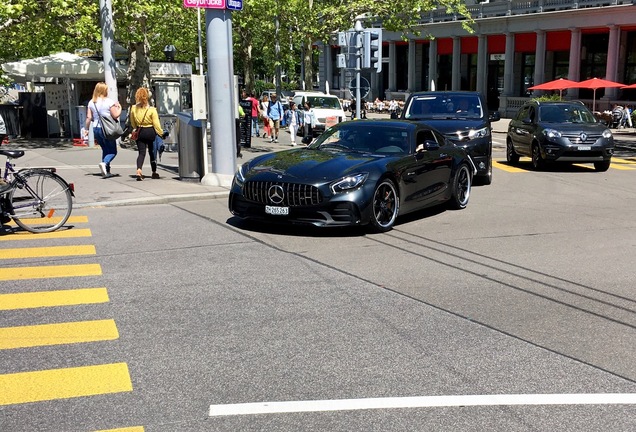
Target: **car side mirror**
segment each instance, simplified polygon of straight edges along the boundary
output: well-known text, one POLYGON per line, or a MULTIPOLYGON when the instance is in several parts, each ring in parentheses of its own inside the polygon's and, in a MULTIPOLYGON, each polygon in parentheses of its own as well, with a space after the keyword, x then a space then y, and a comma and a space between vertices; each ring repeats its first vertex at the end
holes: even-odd
POLYGON ((436 141, 431 140, 427 140, 422 144, 418 144, 416 148, 416 153, 418 153, 426 151, 432 151, 437 150, 441 147, 440 146, 436 141))
POLYGON ((529 118, 524 118, 523 120, 522 118, 522 123, 527 125, 532 124, 532 120, 529 118))
POLYGON ((501 120, 501 115, 498 110, 493 112, 491 112, 489 116, 489 120, 492 122, 501 120))

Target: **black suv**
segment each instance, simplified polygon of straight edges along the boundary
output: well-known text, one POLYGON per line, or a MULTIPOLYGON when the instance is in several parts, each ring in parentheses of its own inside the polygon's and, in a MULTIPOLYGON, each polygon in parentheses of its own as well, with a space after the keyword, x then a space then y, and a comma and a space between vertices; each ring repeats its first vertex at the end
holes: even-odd
POLYGON ((597 120, 592 113, 581 102, 573 101, 545 102, 529 101, 520 108, 515 118, 510 121, 507 134, 507 161, 511 164, 517 163, 521 155, 531 157, 534 169, 541 170, 547 162, 566 162, 570 163, 593 162, 596 171, 605 171, 609 168, 614 150, 614 140, 611 132, 607 125, 597 120))
POLYGON ((441 132, 445 137, 456 145, 465 149, 477 168, 476 183, 487 184, 492 183, 492 139, 491 122, 501 120, 498 112, 489 113, 483 97, 479 92, 463 91, 432 91, 430 92, 418 92, 411 94, 405 105, 401 118, 425 123, 441 132))

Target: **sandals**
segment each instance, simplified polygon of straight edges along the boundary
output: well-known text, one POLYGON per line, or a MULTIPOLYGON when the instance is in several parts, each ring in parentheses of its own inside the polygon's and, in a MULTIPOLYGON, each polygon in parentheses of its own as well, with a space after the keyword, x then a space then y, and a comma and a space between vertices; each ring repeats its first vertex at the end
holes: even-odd
POLYGON ((136 179, 138 181, 143 181, 144 177, 141 170, 137 170, 136 179))

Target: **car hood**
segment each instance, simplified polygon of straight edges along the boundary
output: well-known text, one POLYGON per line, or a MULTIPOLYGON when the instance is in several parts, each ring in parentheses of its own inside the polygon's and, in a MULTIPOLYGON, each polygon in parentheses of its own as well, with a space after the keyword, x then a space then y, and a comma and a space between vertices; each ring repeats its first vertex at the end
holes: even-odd
POLYGON ((586 124, 578 123, 560 123, 542 122, 539 123, 540 129, 554 129, 560 132, 565 133, 573 133, 578 134, 583 133, 602 134, 603 131, 609 128, 609 127, 601 123, 590 123, 586 124))
POLYGON ((334 180, 347 175, 362 172, 368 172, 374 163, 380 160, 385 161, 387 157, 361 153, 315 150, 303 148, 283 151, 261 156, 247 163, 248 171, 244 173, 246 180, 267 181, 285 181, 309 183, 319 183, 328 180, 334 180))
POLYGON ((483 119, 469 119, 465 118, 457 119, 416 119, 416 121, 423 123, 436 129, 444 134, 452 134, 458 131, 466 131, 480 129, 487 126, 487 122, 483 119))

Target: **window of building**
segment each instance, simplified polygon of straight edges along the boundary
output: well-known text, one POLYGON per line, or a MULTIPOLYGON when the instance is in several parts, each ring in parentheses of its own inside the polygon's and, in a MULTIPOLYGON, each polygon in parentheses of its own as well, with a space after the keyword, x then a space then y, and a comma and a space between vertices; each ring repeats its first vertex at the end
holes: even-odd
MULTIPOLYGON (((595 77, 604 79, 606 75, 607 63, 607 52, 609 40, 609 33, 603 34, 582 34, 582 45, 581 66, 580 79, 585 80, 590 79, 595 77)), ((579 89, 579 96, 583 99, 592 99, 594 96, 593 90, 585 89, 579 89)), ((605 93, 605 88, 600 88, 596 90, 596 99, 603 97, 605 93)))
POLYGON ((438 76, 436 84, 436 90, 452 90, 452 54, 447 55, 439 55, 438 70, 438 76))
POLYGON ((563 78, 567 79, 569 71, 569 51, 554 51, 554 58, 553 79, 563 78))
POLYGON ((534 86, 534 76, 535 62, 536 58, 535 54, 524 53, 522 57, 523 71, 521 78, 521 92, 520 96, 531 96, 531 91, 527 88, 534 86))

